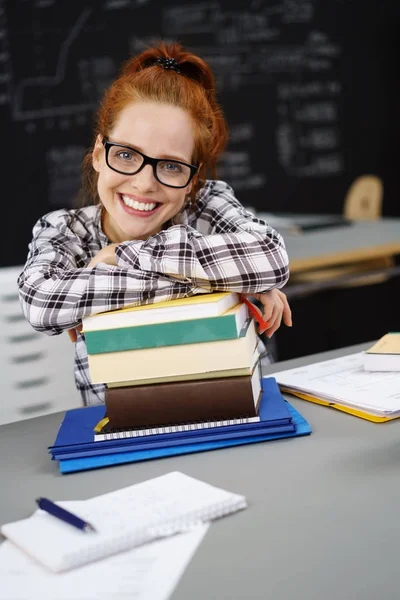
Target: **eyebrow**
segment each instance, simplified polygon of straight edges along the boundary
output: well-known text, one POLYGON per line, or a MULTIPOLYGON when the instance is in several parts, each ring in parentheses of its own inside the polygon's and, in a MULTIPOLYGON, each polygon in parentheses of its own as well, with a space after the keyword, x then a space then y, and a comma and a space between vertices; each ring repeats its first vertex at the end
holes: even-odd
MULTIPOLYGON (((149 157, 164 160, 172 160, 185 163, 186 164, 191 164, 191 161, 188 160, 184 158, 177 156, 176 156, 164 154, 162 156, 156 157, 149 157)), ((147 156, 147 155, 141 148, 133 146, 131 144, 124 142, 117 141, 113 141, 108 138, 110 142, 132 149, 141 152, 147 156)))

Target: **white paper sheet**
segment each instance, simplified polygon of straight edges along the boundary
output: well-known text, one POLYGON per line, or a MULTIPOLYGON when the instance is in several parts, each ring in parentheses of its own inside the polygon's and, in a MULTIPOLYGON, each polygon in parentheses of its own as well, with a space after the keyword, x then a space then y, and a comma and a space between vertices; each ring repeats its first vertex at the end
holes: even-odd
POLYGON ((363 369, 363 353, 353 354, 276 373, 269 374, 270 378, 274 376, 279 384, 288 388, 333 401, 337 401, 356 408, 364 408, 369 412, 380 414, 388 414, 400 412, 400 372, 368 372, 363 369))
POLYGON ((51 573, 21 551, 8 540, 0 546, 0 600, 7 600, 165 600, 169 598, 193 555, 208 530, 209 523, 198 527, 192 531, 149 544, 79 568, 69 572, 56 574, 51 573))
POLYGON ((216 487, 179 472, 172 472, 161 476, 83 501, 60 502, 60 505, 92 524, 97 532, 86 534, 41 510, 37 511, 29 518, 2 525, 1 531, 5 537, 49 569, 55 572, 76 568, 95 560, 124 551, 159 538, 189 530, 198 524, 218 518, 246 507, 246 499, 242 496, 216 487))

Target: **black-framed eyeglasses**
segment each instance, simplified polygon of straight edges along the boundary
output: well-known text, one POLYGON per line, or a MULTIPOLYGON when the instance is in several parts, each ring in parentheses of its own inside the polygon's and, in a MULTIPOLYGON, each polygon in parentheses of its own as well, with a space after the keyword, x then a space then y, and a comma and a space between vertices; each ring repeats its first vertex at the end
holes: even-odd
POLYGON ((138 173, 148 164, 152 165, 154 176, 162 185, 174 188, 183 188, 188 185, 198 170, 198 166, 193 165, 174 160, 151 158, 131 147, 111 142, 104 137, 102 141, 105 148, 106 156, 106 163, 110 169, 124 175, 133 175, 138 173))

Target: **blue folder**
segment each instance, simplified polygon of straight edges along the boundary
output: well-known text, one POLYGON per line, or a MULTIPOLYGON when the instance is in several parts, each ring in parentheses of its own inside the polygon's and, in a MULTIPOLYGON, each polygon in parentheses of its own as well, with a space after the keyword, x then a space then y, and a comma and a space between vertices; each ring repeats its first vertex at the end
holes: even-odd
POLYGON ((59 470, 63 474, 95 469, 103 467, 129 463, 133 463, 142 461, 205 451, 253 443, 307 435, 311 433, 311 428, 307 421, 300 414, 296 409, 286 402, 286 404, 295 426, 295 431, 291 432, 283 432, 275 434, 256 435, 250 435, 237 438, 211 442, 182 445, 150 450, 141 450, 126 452, 116 452, 112 454, 80 458, 65 459, 59 461, 59 470))
POLYGON ((291 421, 291 417, 285 401, 274 378, 265 378, 263 382, 263 392, 259 410, 260 422, 224 426, 183 432, 169 433, 163 433, 133 438, 109 440, 100 442, 88 441, 94 439, 93 429, 96 424, 104 415, 104 406, 91 407, 84 409, 74 409, 67 412, 54 445, 49 448, 54 459, 60 459, 81 458, 85 456, 96 456, 102 454, 111 454, 117 452, 127 452, 133 450, 145 450, 199 442, 220 441, 229 438, 242 437, 249 434, 260 435, 294 431, 295 427, 291 421))
POLYGON ((142 443, 141 439, 137 440, 131 440, 131 444, 123 446, 90 450, 66 452, 53 452, 53 458, 56 460, 62 460, 74 458, 79 458, 95 456, 103 456, 107 454, 112 454, 143 450, 148 450, 175 447, 183 445, 219 441, 228 439, 243 438, 243 436, 250 435, 256 436, 268 434, 269 435, 284 432, 291 432, 295 431, 295 425, 292 423, 275 427, 267 426, 257 430, 230 432, 220 431, 225 429, 223 426, 219 427, 220 432, 209 435, 189 435, 184 438, 158 441, 158 435, 152 436, 154 440, 142 443))

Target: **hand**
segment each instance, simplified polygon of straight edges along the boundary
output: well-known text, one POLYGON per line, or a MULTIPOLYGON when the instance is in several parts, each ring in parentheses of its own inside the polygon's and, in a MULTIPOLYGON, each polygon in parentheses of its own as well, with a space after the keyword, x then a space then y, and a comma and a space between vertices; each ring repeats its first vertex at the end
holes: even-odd
POLYGON ((280 326, 283 318, 284 324, 290 327, 292 326, 292 314, 286 295, 278 289, 274 289, 268 292, 259 294, 245 294, 243 295, 255 297, 263 306, 263 318, 268 324, 266 331, 267 338, 270 338, 280 326))
POLYGON ((88 268, 94 268, 97 264, 101 263, 105 263, 110 265, 117 266, 117 261, 115 251, 117 244, 113 243, 108 245, 103 248, 93 257, 88 265, 88 268))
POLYGON ((72 342, 75 343, 77 340, 77 332, 81 332, 82 330, 82 324, 79 324, 78 326, 69 330, 67 330, 67 332, 72 342))
MULTIPOLYGON (((117 262, 115 252, 115 248, 118 244, 112 243, 101 249, 91 260, 87 267, 90 268, 96 267, 95 266, 100 263, 104 263, 112 265, 117 266, 117 262)), ((77 340, 77 333, 82 331, 82 324, 79 324, 78 326, 67 331, 67 332, 71 340, 74 344, 77 340)))

